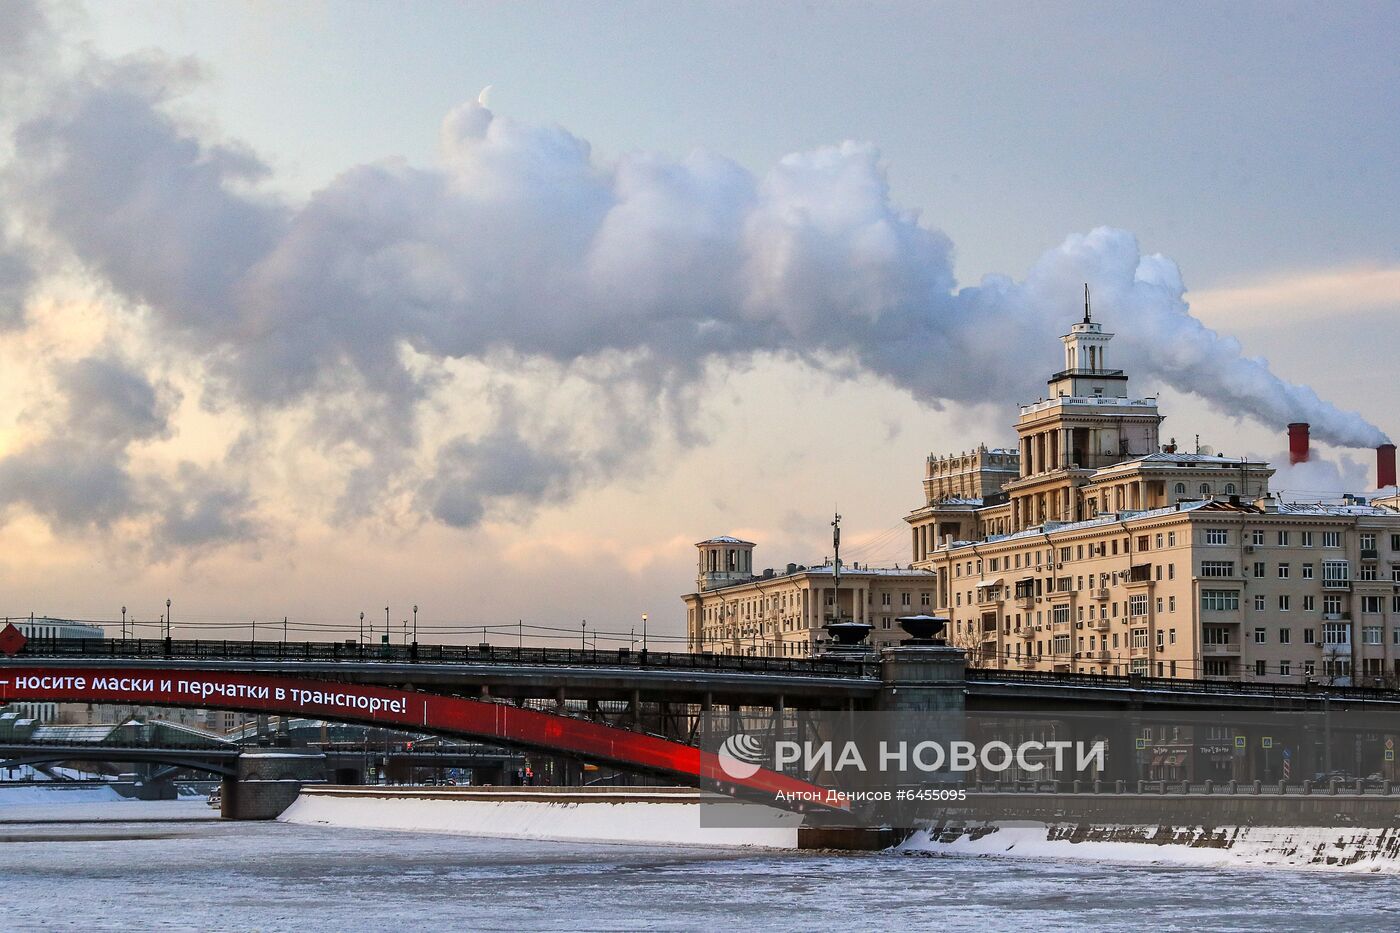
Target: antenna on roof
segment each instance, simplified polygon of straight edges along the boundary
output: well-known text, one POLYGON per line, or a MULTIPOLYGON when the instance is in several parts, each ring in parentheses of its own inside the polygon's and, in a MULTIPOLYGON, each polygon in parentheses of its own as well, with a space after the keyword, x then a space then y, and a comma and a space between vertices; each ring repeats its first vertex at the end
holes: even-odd
POLYGON ((1091 323, 1090 302, 1090 291, 1089 284, 1086 282, 1084 286, 1084 299, 1085 313, 1083 323, 1087 324, 1091 323))

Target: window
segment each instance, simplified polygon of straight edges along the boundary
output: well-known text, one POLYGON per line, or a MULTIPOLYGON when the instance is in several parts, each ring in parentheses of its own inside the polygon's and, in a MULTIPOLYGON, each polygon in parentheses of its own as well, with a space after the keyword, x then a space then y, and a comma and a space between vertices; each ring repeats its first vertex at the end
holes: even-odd
POLYGON ((1201 594, 1201 609, 1209 611, 1237 611, 1239 607, 1239 592, 1234 590, 1216 590, 1202 589, 1201 594))
POLYGON ((1396 534, 1392 533, 1390 537, 1390 547, 1392 551, 1400 551, 1400 534, 1396 534))
POLYGON ((1172 532, 1168 532, 1168 547, 1175 547, 1175 540, 1176 536, 1174 531, 1172 532))
POLYGON ((1136 628, 1131 630, 1131 647, 1137 649, 1148 648, 1148 629, 1144 628, 1136 628))
POLYGON ((1281 660, 1279 663, 1279 673, 1282 675, 1287 676, 1291 674, 1291 662, 1288 660, 1281 660))
POLYGON ((1052 623, 1057 624, 1066 624, 1070 622, 1070 607, 1067 605, 1057 605, 1052 608, 1052 623))
POLYGON ((1279 611, 1291 611, 1291 596, 1287 594, 1281 594, 1278 598, 1278 607, 1279 611))
POLYGON ((1148 596, 1145 594, 1136 594, 1129 597, 1129 615, 1136 616, 1144 616, 1148 614, 1148 596))
POLYGON ((1254 642, 1257 644, 1261 644, 1266 643, 1266 629, 1261 627, 1256 627, 1254 630, 1254 642))
POLYGON ((1262 676, 1266 674, 1266 663, 1263 659, 1255 661, 1255 674, 1258 676, 1262 676))
POLYGON ((1286 627, 1279 630, 1279 644, 1291 644, 1291 629, 1286 627))
POLYGON ((1323 604, 1323 613, 1328 615, 1341 613, 1341 597, 1336 595, 1329 595, 1324 597, 1323 604))
POLYGON ((1176 610, 1176 596, 1172 595, 1168 597, 1168 612, 1174 613, 1176 610))
POLYGON ((1336 531, 1325 531, 1322 535, 1322 546, 1326 548, 1339 548, 1341 545, 1340 536, 1340 532, 1336 531))
POLYGON ((1362 626, 1362 643, 1366 645, 1382 645, 1383 628, 1380 626, 1368 626, 1362 626))
POLYGON ((931 594, 926 592, 923 593, 921 593, 920 600, 921 606, 926 607, 931 607, 931 594))
POLYGON ((1313 547, 1313 533, 1309 531, 1300 532, 1301 544, 1304 547, 1313 547))
POLYGON ((1322 563, 1324 586, 1346 584, 1350 579, 1349 560, 1329 560, 1322 563))
POLYGON ((1381 613, 1383 610, 1383 597, 1374 595, 1367 595, 1362 598, 1362 613, 1381 613))
POLYGON ((1377 549, 1376 544, 1377 535, 1373 532, 1365 532, 1360 534, 1360 548, 1364 551, 1374 551, 1377 549))
POLYGON ((1254 597, 1254 611, 1266 611, 1266 598, 1264 594, 1256 594, 1254 597))
POLYGON ((1208 545, 1224 545, 1228 544, 1228 529, 1218 528, 1207 528, 1205 531, 1205 543, 1208 545))
POLYGON ((1160 630, 1156 631, 1156 648, 1159 652, 1164 650, 1165 646, 1165 632, 1160 630))
POLYGON ((1263 546, 1264 544, 1265 532, 1261 529, 1255 529, 1252 533, 1251 543, 1256 546, 1263 546))
POLYGON ((1331 645, 1350 645, 1350 625, 1345 622, 1326 622, 1324 626, 1324 644, 1331 645))
MULTIPOLYGON (((1155 537, 1155 547, 1160 550, 1163 546, 1164 538, 1163 534, 1157 533, 1155 537)), ((1394 549, 1400 550, 1400 546, 1398 546, 1394 549)))
POLYGON ((1277 532, 1277 544, 1280 546, 1288 546, 1290 534, 1287 530, 1281 530, 1277 532))
POLYGON ((1235 495, 1237 491, 1236 486, 1232 483, 1227 483, 1224 488, 1224 493, 1227 495, 1235 495))
POLYGON ((1266 566, 1264 562, 1254 562, 1252 569, 1252 576, 1256 578, 1263 578, 1266 574, 1266 566))
POLYGON ((1361 564, 1358 571, 1358 579, 1364 581, 1375 581, 1377 578, 1377 568, 1375 564, 1370 562, 1361 564))
POLYGON ((887 607, 891 605, 891 596, 893 595, 887 592, 881 594, 881 605, 887 607))
POLYGON ((1305 563, 1301 565, 1301 575, 1302 579, 1314 579, 1314 565, 1311 563, 1305 563))
POLYGON ((1235 565, 1233 561, 1207 561, 1201 562, 1201 577, 1233 577, 1235 565))
POLYGON ((1202 483, 1199 488, 1199 492, 1202 498, 1209 498, 1211 495, 1211 486, 1207 483, 1202 483))
POLYGON ((1184 496, 1186 493, 1186 487, 1184 483, 1177 483, 1174 488, 1175 495, 1184 496))
POLYGON ((1278 566, 1278 578, 1283 579, 1288 579, 1290 575, 1290 565, 1287 563, 1280 563, 1278 566))
POLYGON ((1303 661, 1303 675, 1310 677, 1316 675, 1316 665, 1314 661, 1303 661))
POLYGON ((1202 627, 1202 639, 1204 644, 1218 645, 1231 644, 1230 633, 1230 629, 1225 626, 1215 626, 1207 625, 1202 627))

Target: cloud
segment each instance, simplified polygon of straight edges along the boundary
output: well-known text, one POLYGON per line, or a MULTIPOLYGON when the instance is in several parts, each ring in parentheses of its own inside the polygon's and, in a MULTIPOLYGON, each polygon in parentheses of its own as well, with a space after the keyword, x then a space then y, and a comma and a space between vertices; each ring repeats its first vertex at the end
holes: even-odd
MULTIPOLYGON (((1143 253, 1132 233, 1105 228, 1069 237, 1019 280, 997 275, 959 289, 949 238, 891 200, 881 153, 871 144, 847 142, 789 155, 760 176, 719 155, 700 151, 679 159, 648 152, 599 161, 587 142, 559 127, 529 125, 469 101, 442 120, 439 164, 420 168, 392 159, 351 167, 299 204, 280 200, 259 189, 270 169, 255 153, 178 119, 171 108, 200 76, 198 64, 146 55, 113 61, 92 58, 35 91, 42 102, 14 130, 15 159, 2 171, 8 206, 20 223, 148 315, 159 339, 207 372, 205 404, 237 406, 259 416, 305 406, 320 413, 310 438, 327 452, 351 445, 358 457, 341 502, 369 510, 389 486, 405 481, 422 513, 459 527, 575 495, 667 436, 691 443, 698 437, 687 411, 712 364, 743 366, 767 355, 795 359, 834 376, 872 374, 929 405, 1025 401, 1064 329, 1078 317, 1082 283, 1091 282, 1101 317, 1121 333, 1112 350, 1125 368, 1271 426, 1308 420, 1320 442, 1371 447, 1385 437, 1374 426, 1278 375, 1191 315, 1181 274, 1171 259, 1143 253), (499 371, 539 369, 552 389, 523 403, 512 393, 487 393, 485 427, 440 441, 421 435, 422 409, 455 389, 442 368, 457 360, 499 371), (579 407, 574 390, 594 401, 579 407)), ((194 503, 171 526, 237 530, 194 503)), ((171 487, 199 497, 206 486, 176 483, 171 487)), ((133 423, 112 430, 135 441, 133 423)))

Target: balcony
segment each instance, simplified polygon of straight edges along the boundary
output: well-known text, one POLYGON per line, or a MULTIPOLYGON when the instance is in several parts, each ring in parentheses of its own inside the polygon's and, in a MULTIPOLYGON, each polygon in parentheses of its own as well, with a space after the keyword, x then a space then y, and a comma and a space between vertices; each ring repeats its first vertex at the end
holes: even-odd
POLYGON ((1128 580, 1129 583, 1148 583, 1152 582, 1152 564, 1139 564, 1130 566, 1128 580))
POLYGON ((1131 657, 1135 658, 1140 657, 1147 657, 1150 652, 1150 646, 1134 646, 1130 648, 1131 657))
POLYGON ((1348 612, 1343 612, 1329 613, 1325 612, 1321 615, 1324 621, 1349 621, 1352 615, 1348 612))
POLYGON ((1113 620, 1106 618, 1096 618, 1089 620, 1089 627, 1094 630, 1099 631, 1109 631, 1113 620))
POLYGON ((1105 588, 1092 588, 1089 592, 1091 598, 1095 600, 1104 601, 1108 600, 1110 595, 1109 589, 1105 588))
POLYGON ((1025 610, 1033 609, 1035 605, 1035 599, 1034 595, 1028 594, 1023 595, 1017 595, 1014 600, 1014 607, 1025 610))
POLYGON ((1239 643, 1227 643, 1223 644, 1203 644, 1203 654, 1206 656, 1238 656, 1241 652, 1241 647, 1239 643))
POLYGON ((1091 661, 1103 663, 1111 660, 1111 652, 1107 649, 1096 649, 1085 652, 1085 659, 1091 661))
POLYGON ((1323 580, 1323 589, 1331 591, 1350 591, 1353 583, 1349 580, 1329 579, 1323 580))
POLYGON ((1378 560, 1379 556, 1378 549, 1372 548, 1360 550, 1360 559, 1365 560, 1378 560))

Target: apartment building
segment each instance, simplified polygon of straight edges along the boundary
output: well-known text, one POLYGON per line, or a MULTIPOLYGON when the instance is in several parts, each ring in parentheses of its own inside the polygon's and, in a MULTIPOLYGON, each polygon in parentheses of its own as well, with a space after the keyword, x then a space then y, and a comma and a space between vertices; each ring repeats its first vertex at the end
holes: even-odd
MULTIPOLYGON (((1048 397, 1021 407, 1017 447, 996 448, 998 460, 930 457, 926 465, 923 504, 909 514, 914 568, 936 573, 933 612, 950 618, 949 640, 969 651, 970 664, 1006 669, 1272 681, 1393 682, 1400 680, 1400 517, 1393 497, 1375 502, 1352 496, 1325 503, 1284 503, 1269 493, 1270 464, 1160 443, 1157 400, 1129 396, 1127 374, 1105 367, 1110 335, 1085 310, 1085 317, 1063 337, 1066 368, 1050 376, 1048 397), (944 481, 949 472, 962 477, 957 485, 944 481)), ((1379 449, 1380 485, 1394 484, 1394 446, 1379 449)), ((1289 426, 1294 460, 1307 458, 1307 425, 1289 426)))
POLYGON ((842 562, 838 579, 833 561, 827 559, 811 566, 790 563, 782 570, 753 571, 754 543, 726 535, 697 543, 698 557, 696 591, 682 597, 686 607, 690 650, 721 654, 780 657, 809 657, 827 640, 824 625, 837 619, 871 624, 870 644, 877 646, 896 643, 906 636, 894 621, 901 615, 930 614, 934 601, 936 575, 927 569, 876 568, 842 562))

